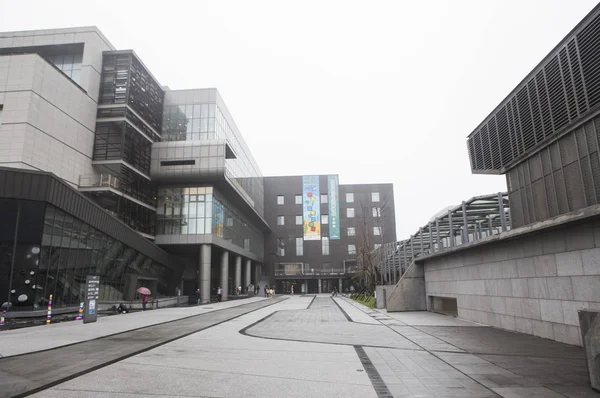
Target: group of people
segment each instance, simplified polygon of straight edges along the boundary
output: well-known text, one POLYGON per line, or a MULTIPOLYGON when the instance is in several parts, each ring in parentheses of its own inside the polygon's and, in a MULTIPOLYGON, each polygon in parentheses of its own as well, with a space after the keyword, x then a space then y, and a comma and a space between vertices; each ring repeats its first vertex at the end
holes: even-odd
POLYGON ((274 297, 275 293, 275 291, 274 287, 265 286, 264 289, 264 297, 274 297))

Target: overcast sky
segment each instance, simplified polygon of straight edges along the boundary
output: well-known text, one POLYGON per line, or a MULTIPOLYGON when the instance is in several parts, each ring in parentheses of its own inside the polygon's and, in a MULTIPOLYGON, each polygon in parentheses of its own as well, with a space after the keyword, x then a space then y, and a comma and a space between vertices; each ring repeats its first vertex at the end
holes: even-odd
POLYGON ((0 31, 97 25, 117 49, 134 49, 161 84, 173 89, 217 87, 265 175, 339 174, 341 183, 393 182, 398 239, 403 239, 428 222, 438 210, 474 196, 507 189, 504 177, 471 175, 465 138, 531 70, 597 3, 593 0, 559 0, 335 1, 155 1, 56 1, 0 0, 0 31))

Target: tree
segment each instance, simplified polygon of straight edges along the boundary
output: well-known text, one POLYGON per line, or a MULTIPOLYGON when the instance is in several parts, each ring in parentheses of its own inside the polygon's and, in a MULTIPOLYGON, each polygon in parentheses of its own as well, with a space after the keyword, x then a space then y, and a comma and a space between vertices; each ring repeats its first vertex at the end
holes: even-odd
POLYGON ((353 240, 356 250, 357 271, 353 278, 361 290, 374 291, 377 283, 384 284, 384 273, 381 265, 385 263, 384 242, 384 216, 388 210, 387 200, 375 207, 373 207, 360 201, 359 204, 361 211, 355 218, 355 236, 353 240), (379 231, 379 235, 374 234, 375 230, 379 231))

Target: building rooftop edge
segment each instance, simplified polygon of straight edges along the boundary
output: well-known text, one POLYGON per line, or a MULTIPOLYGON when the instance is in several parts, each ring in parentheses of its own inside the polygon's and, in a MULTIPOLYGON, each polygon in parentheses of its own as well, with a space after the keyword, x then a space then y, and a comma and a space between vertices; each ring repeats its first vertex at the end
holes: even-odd
POLYGON ((98 27, 93 25, 88 26, 83 26, 66 28, 44 29, 25 30, 19 31, 6 31, 0 32, 0 38, 13 37, 23 37, 41 35, 52 35, 74 33, 81 33, 92 32, 97 34, 111 49, 115 50, 114 46, 106 37, 98 27))
POLYGON ((534 76, 536 72, 540 68, 556 54, 560 48, 567 44, 568 41, 572 38, 600 12, 600 2, 572 29, 565 35, 561 41, 557 44, 544 56, 542 60, 535 65, 531 70, 499 103, 477 126, 467 137, 467 141, 476 133, 477 133, 488 120, 493 115, 506 103, 509 98, 516 94, 519 89, 530 79, 534 76))

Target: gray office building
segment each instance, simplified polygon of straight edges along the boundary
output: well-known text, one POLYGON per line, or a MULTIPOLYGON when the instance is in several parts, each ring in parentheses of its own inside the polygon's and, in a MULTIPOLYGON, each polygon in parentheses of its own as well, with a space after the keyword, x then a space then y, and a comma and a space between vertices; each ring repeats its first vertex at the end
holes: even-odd
MULTIPOLYGON (((160 83, 133 50, 117 50, 96 27, 0 33, 0 216, 4 220, 0 228, 0 303, 14 311, 43 310, 52 294, 56 308, 76 308, 82 296, 86 275, 100 275, 100 301, 117 302, 135 299, 137 287, 146 286, 158 296, 193 295, 200 287, 202 303, 214 300, 218 286, 223 289, 223 300, 239 286, 274 284, 279 272, 269 253, 278 251, 270 245, 281 237, 276 229, 279 207, 271 205, 281 195, 302 192, 298 177, 265 179, 217 89, 171 90, 160 83)), ((306 243, 306 260, 301 262, 315 270, 309 279, 318 274, 346 278, 351 267, 345 235, 336 241, 325 233, 306 243), (328 260, 311 254, 329 239, 332 243, 328 260)), ((391 186, 363 190, 357 185, 355 196, 379 192, 384 197, 391 197, 391 186)), ((340 202, 340 226, 346 233, 345 202, 340 202)), ((283 254, 276 266, 294 261, 283 254)), ((385 231, 391 240, 393 217, 385 231)), ((305 290, 318 291, 312 281, 305 290)), ((339 195, 345 195, 348 186, 341 186, 339 195)))

